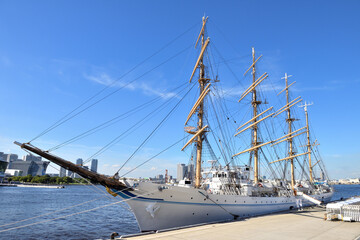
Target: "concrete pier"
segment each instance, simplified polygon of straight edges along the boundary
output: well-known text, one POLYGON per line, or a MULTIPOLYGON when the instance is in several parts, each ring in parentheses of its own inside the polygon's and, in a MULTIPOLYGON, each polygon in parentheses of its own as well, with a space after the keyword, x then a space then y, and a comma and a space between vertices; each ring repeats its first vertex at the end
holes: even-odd
POLYGON ((360 222, 324 221, 324 215, 326 212, 324 208, 315 207, 317 208, 307 208, 302 211, 293 211, 282 213, 251 218, 238 221, 223 223, 212 224, 195 227, 150 234, 146 235, 129 237, 124 235, 120 239, 141 240, 155 239, 168 240, 205 240, 218 239, 222 240, 229 239, 245 239, 249 240, 268 239, 284 240, 293 239, 300 239, 353 240, 360 240, 360 222))

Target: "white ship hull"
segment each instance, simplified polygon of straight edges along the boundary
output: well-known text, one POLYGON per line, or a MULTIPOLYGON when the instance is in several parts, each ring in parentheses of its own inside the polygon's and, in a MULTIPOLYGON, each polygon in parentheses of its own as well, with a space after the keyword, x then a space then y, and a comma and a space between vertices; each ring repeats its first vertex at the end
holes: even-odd
MULTIPOLYGON (((301 198, 303 206, 309 206, 315 204, 301 197, 289 196, 291 197, 254 197, 234 195, 220 195, 208 193, 204 190, 199 189, 174 186, 169 186, 150 183, 140 183, 135 190, 130 192, 126 191, 118 193, 122 198, 126 199, 132 210, 138 222, 141 231, 149 231, 173 228, 198 224, 232 220, 283 211, 296 208, 296 199, 301 198), (159 187, 166 187, 160 190, 159 187)), ((329 192, 318 195, 312 195, 313 198, 326 202, 330 201, 333 193, 329 192)))

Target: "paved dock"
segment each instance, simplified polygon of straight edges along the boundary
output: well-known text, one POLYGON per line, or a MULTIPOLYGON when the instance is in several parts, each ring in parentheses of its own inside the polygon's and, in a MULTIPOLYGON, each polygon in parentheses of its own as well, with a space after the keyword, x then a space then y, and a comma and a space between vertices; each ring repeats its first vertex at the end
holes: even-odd
POLYGON ((124 236, 120 239, 139 240, 148 240, 152 239, 169 240, 205 240, 218 239, 222 240, 231 239, 248 239, 246 240, 273 239, 279 240, 286 239, 299 239, 354 240, 360 240, 360 222, 324 221, 325 208, 316 208, 307 208, 302 211, 294 211, 264 216, 251 218, 238 221, 205 225, 188 228, 139 236, 129 237, 124 236))

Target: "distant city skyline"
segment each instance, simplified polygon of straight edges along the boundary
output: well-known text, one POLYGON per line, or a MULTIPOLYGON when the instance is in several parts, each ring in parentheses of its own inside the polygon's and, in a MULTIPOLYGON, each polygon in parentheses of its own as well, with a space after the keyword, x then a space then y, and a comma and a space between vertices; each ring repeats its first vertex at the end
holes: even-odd
POLYGON ((17 154, 15 154, 0 152, 0 160, 7 162, 6 170, 10 170, 11 173, 15 175, 24 175, 22 176, 30 175, 34 176, 39 175, 41 176, 46 174, 46 171, 48 166, 50 162, 48 161, 42 161, 41 157, 30 154, 24 155, 20 160, 17 154))
MULTIPOLYGON (((25 176, 29 174, 33 176, 38 175, 43 175, 48 174, 53 175, 57 175, 61 177, 69 176, 70 177, 81 178, 78 174, 73 175, 71 171, 66 170, 65 168, 59 167, 59 171, 56 173, 51 172, 47 172, 47 168, 50 161, 43 161, 42 157, 29 154, 25 155, 20 159, 18 155, 16 154, 0 152, 0 161, 5 161, 3 162, 9 163, 6 166, 6 170, 10 170, 16 175, 20 175, 25 176)), ((90 163, 90 167, 85 165, 83 166, 83 158, 79 158, 74 162, 78 165, 80 165, 85 168, 94 172, 97 172, 98 163, 98 159, 92 159, 90 163)), ((2 163, 1 167, 5 167, 2 163)))
MULTIPOLYGON (((42 157, 31 155, 23 155, 20 160, 17 154, 5 153, 0 151, 0 161, 5 161, 6 163, 8 158, 11 161, 31 162, 32 161, 42 161, 42 157)), ((178 181, 184 179, 185 177, 188 178, 194 174, 194 166, 192 163, 188 165, 184 163, 177 163, 177 169, 176 180, 178 181)), ((40 172, 34 175, 45 175, 43 174, 56 175, 61 177, 70 176, 68 177, 82 178, 77 174, 73 175, 71 171, 64 169, 66 168, 59 167, 59 172, 40 172)), ((334 180, 338 185, 338 181, 343 184, 347 184, 348 179, 353 182, 359 180, 360 182, 360 176, 350 177, 344 176, 346 177, 334 178, 329 179, 334 180)), ((96 172, 98 161, 97 159, 92 159, 89 166, 83 166, 88 169, 96 172)), ((164 174, 158 174, 153 177, 149 177, 156 180, 164 180, 164 174)), ((82 158, 78 158, 73 162, 78 165, 82 165, 84 161, 82 158)), ((173 179, 172 175, 169 175, 169 180, 173 179)), ((266 180, 266 175, 262 177, 266 180)), ((39 170, 42 171, 44 170, 39 170)))

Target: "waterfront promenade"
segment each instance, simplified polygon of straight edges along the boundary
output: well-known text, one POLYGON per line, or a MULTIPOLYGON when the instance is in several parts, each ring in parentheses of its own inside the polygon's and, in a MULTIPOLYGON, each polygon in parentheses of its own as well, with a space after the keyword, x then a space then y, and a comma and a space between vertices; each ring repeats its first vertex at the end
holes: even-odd
POLYGON ((268 239, 284 240, 293 239, 306 239, 349 240, 360 239, 360 222, 324 221, 325 208, 306 208, 302 211, 294 211, 258 217, 232 222, 212 224, 189 228, 132 237, 124 236, 119 239, 142 240, 158 239, 163 240, 204 240, 219 239, 223 240, 230 239, 245 239, 249 240, 268 239))

